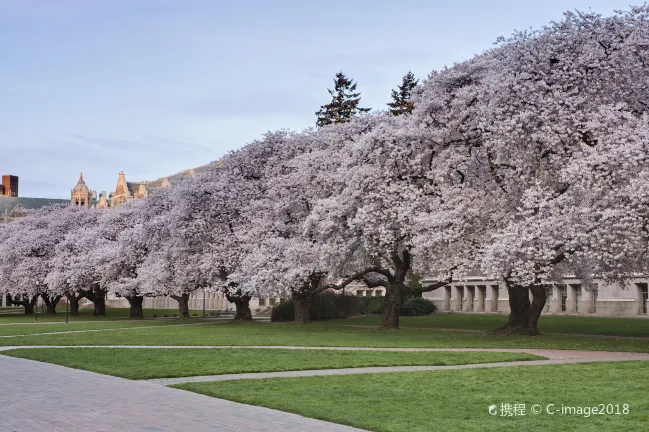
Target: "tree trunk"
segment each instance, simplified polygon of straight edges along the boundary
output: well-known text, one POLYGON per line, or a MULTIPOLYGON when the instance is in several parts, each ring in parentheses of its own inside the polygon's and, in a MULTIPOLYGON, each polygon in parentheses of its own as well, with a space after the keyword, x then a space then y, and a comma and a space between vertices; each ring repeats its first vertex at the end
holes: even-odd
POLYGON ((294 310, 294 322, 303 323, 311 323, 311 296, 304 294, 292 293, 292 299, 294 310))
POLYGON ((252 317, 251 311, 249 306, 250 298, 249 296, 243 296, 235 299, 234 302, 236 307, 236 311, 234 319, 236 320, 251 321, 252 317))
POLYGON ((546 287, 542 285, 538 285, 530 287, 533 297, 533 301, 530 308, 529 312, 528 331, 530 335, 534 336, 539 334, 538 329, 538 321, 540 317, 547 300, 547 294, 546 287))
POLYGON ((188 293, 184 293, 179 296, 173 295, 169 296, 178 302, 179 312, 179 319, 188 319, 190 315, 188 303, 189 295, 188 293))
POLYGON ((74 297, 68 299, 69 301, 69 307, 70 315, 71 315, 75 316, 79 314, 79 306, 80 298, 74 297))
POLYGON ((82 299, 74 298, 70 301, 70 315, 79 315, 79 300, 81 300, 82 299))
POLYGON ((530 321, 529 315, 530 313, 529 290, 527 286, 524 286, 513 284, 506 282, 508 290, 510 309, 510 314, 507 323, 502 327, 496 330, 512 331, 515 330, 527 329, 530 321))
POLYGON ((234 294, 230 294, 226 291, 226 297, 228 301, 235 304, 236 310, 234 320, 252 321, 252 316, 249 304, 251 296, 242 294, 241 290, 237 290, 234 294))
POLYGON ((37 300, 39 296, 37 295, 33 297, 32 296, 31 300, 28 299, 15 301, 11 296, 7 304, 19 305, 24 307, 24 313, 27 315, 33 315, 34 313, 34 309, 37 302, 37 300))
POLYGON ((105 303, 106 291, 100 288, 98 284, 94 284, 94 286, 89 290, 84 292, 86 298, 87 298, 94 303, 93 317, 100 316, 106 316, 106 307, 105 303))
POLYGON ((34 315, 35 301, 34 303, 28 302, 26 301, 23 305, 25 309, 24 313, 28 315, 34 315))
POLYGON ((93 316, 106 316, 105 291, 101 290, 98 290, 102 292, 94 298, 96 299, 93 302, 94 305, 93 316))
POLYGON ((62 296, 57 296, 51 297, 46 294, 42 293, 41 296, 46 306, 46 312, 48 315, 51 314, 56 314, 56 308, 62 296))
POLYGON ((79 303, 81 299, 85 297, 83 293, 75 295, 66 294, 70 310, 70 314, 74 316, 75 316, 79 314, 79 303))
POLYGON ((129 317, 132 319, 144 319, 143 310, 143 304, 144 296, 124 296, 129 301, 130 307, 130 312, 129 317))
POLYGON ((398 329, 400 322, 400 313, 403 302, 408 289, 406 285, 402 283, 396 283, 391 285, 387 288, 386 297, 386 302, 382 314, 380 329, 398 329))

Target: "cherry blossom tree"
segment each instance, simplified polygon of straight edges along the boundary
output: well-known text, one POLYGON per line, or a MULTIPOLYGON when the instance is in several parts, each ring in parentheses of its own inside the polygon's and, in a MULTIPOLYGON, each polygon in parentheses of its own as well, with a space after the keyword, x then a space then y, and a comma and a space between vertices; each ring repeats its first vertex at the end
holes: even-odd
MULTIPOLYGON (((540 211, 537 204, 562 206, 561 201, 577 198, 577 192, 572 192, 573 183, 567 182, 558 174, 570 163, 579 160, 600 144, 617 124, 611 113, 618 110, 636 118, 646 112, 647 88, 645 84, 647 51, 647 7, 641 7, 606 18, 590 13, 567 13, 563 20, 535 32, 519 33, 508 39, 503 39, 498 47, 466 62, 432 75, 417 91, 418 102, 412 116, 429 131, 431 139, 440 144, 449 167, 458 169, 466 176, 482 179, 490 195, 496 195, 499 189, 506 198, 492 219, 504 232, 499 241, 501 251, 508 247, 513 255, 526 256, 531 259, 525 266, 517 265, 514 273, 499 272, 509 286, 511 314, 506 327, 521 327, 535 333, 537 317, 545 302, 543 285, 549 272, 545 267, 559 268, 566 265, 565 258, 576 253, 567 243, 545 243, 546 232, 539 228, 551 212, 540 211), (528 316, 530 289, 535 299, 531 323, 528 316), (516 273, 531 272, 537 275, 518 280, 516 273), (531 227, 530 212, 536 214, 537 228, 531 227), (529 254, 528 249, 542 247, 538 253, 529 254), (519 241, 524 230, 528 241, 519 241), (547 253, 547 246, 556 248, 552 254, 547 253)), ((574 215, 573 222, 584 222, 584 218, 574 215)), ((582 258, 579 266, 585 268, 589 266, 582 258)))

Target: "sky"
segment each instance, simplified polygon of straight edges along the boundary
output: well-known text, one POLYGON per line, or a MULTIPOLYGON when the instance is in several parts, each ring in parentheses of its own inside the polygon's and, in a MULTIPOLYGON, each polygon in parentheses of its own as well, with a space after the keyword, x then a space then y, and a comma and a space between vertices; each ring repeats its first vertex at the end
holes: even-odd
POLYGON ((266 131, 281 129, 298 130, 315 125, 315 112, 330 99, 326 89, 333 88, 333 75, 341 70, 358 83, 363 108, 383 109, 408 69, 422 80, 431 72, 464 60, 492 47, 497 37, 510 35, 513 31, 539 27, 561 18, 564 10, 592 10, 609 16, 615 9, 628 10, 630 0, 327 0, 53 0, 0 0, 0 173, 20 176, 19 196, 68 198, 82 171, 88 188, 100 191, 114 191, 119 171, 124 171, 128 181, 152 180, 213 161, 230 151, 262 137, 266 131))

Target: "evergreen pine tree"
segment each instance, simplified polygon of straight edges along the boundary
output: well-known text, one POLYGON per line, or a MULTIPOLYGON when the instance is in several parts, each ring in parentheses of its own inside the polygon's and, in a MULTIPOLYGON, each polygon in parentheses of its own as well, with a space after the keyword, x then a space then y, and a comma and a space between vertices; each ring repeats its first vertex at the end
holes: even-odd
POLYGON ((342 71, 335 75, 334 81, 335 85, 334 90, 327 89, 329 93, 332 97, 332 101, 328 104, 321 106, 319 111, 316 112, 317 118, 316 125, 319 127, 334 123, 342 123, 350 121, 352 117, 360 113, 365 113, 371 110, 370 108, 359 108, 358 105, 360 101, 360 93, 355 93, 357 84, 351 80, 346 78, 342 71))
POLYGON ((393 90, 391 95, 393 102, 387 104, 390 108, 390 112, 394 115, 408 114, 414 109, 414 105, 410 100, 412 95, 412 91, 418 82, 410 70, 403 78, 402 84, 398 87, 399 91, 393 90))

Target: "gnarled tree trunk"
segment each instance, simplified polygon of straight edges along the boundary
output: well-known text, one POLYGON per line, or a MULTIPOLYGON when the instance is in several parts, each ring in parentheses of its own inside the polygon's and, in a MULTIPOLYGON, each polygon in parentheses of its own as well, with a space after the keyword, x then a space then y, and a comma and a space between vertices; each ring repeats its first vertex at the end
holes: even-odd
POLYGON ((234 303, 236 308, 234 320, 252 321, 252 314, 249 305, 250 300, 251 296, 243 293, 241 289, 234 289, 237 287, 230 287, 224 292, 228 302, 234 303))
POLYGON ((235 304, 236 310, 234 318, 235 320, 250 321, 252 320, 252 314, 250 309, 249 304, 251 297, 246 295, 242 296, 236 296, 231 299, 228 296, 228 300, 235 304))
POLYGON ((46 306, 46 313, 49 314, 56 314, 56 307, 62 296, 59 295, 50 297, 50 296, 42 292, 41 296, 46 306))
POLYGON ((82 293, 81 293, 74 295, 70 294, 66 294, 69 306, 70 314, 74 316, 79 314, 79 301, 86 296, 82 293))
POLYGON ((411 257, 407 248, 400 251, 395 251, 391 254, 391 258, 394 269, 393 275, 388 278, 388 283, 386 287, 386 303, 383 310, 381 323, 379 329, 398 329, 400 322, 400 313, 403 302, 411 289, 406 284, 406 278, 411 266, 411 257))
POLYGON ((510 308, 510 314, 507 323, 497 330, 510 331, 520 330, 528 328, 529 322, 530 305, 529 298, 529 288, 526 286, 517 285, 506 281, 508 292, 510 308))
POLYGON ((311 323, 311 301, 313 296, 305 293, 293 292, 292 295, 292 300, 294 311, 294 322, 303 323, 311 323))
POLYGON ((130 310, 129 317, 132 319, 144 319, 143 310, 143 303, 144 297, 135 295, 136 296, 125 296, 130 305, 130 310))
POLYGON ((93 287, 89 290, 85 292, 85 297, 94 303, 93 317, 100 316, 106 316, 106 304, 105 306, 106 291, 100 288, 99 284, 93 284, 93 287))
POLYGON ((31 299, 29 298, 22 300, 15 300, 10 296, 8 304, 19 305, 24 307, 24 313, 28 315, 33 315, 35 306, 37 302, 39 295, 34 295, 31 299))
POLYGON ((179 319, 188 319, 190 315, 189 312, 189 308, 188 303, 189 295, 188 293, 184 293, 179 296, 175 295, 169 296, 178 302, 179 312, 179 319))
POLYGON ((542 285, 536 285, 529 288, 533 296, 533 300, 530 308, 529 313, 528 331, 530 335, 534 336, 539 334, 538 329, 538 321, 540 317, 547 300, 547 294, 546 287, 542 285))
POLYGON ((387 288, 386 297, 386 303, 383 310, 380 328, 383 329, 398 329, 400 324, 400 313, 403 302, 409 290, 405 284, 401 283, 393 283, 387 288))

